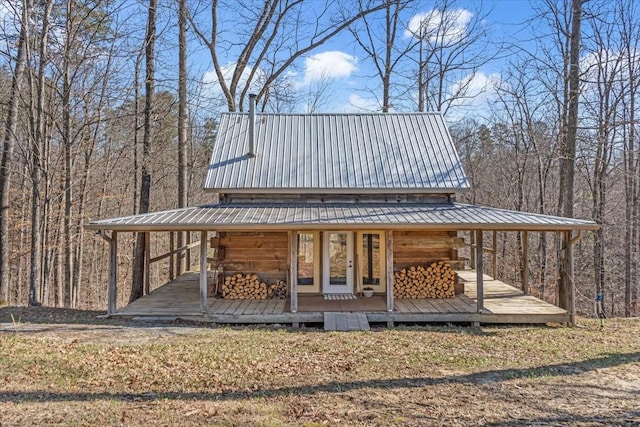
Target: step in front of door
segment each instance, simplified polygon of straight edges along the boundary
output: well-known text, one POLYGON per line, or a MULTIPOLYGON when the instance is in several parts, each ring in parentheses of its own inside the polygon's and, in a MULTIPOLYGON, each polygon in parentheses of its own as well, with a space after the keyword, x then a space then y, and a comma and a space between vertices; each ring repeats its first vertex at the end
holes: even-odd
POLYGON ((357 313, 333 312, 324 312, 324 330, 329 331, 355 331, 370 330, 370 326, 366 314, 361 312, 357 313))

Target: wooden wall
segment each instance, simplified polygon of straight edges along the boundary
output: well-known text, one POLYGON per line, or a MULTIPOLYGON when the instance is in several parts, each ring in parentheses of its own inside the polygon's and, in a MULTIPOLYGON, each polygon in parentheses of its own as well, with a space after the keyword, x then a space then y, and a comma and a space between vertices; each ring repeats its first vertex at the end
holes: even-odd
MULTIPOLYGON (((420 265, 427 265, 435 261, 458 261, 457 248, 461 246, 463 239, 457 237, 456 231, 394 231, 393 236, 393 243, 394 271, 398 271, 404 268, 420 265)), ((458 262, 452 262, 452 267, 459 268, 458 262)))
POLYGON ((256 273, 263 280, 269 282, 286 279, 289 252, 288 247, 288 234, 284 232, 221 232, 217 238, 212 239, 212 248, 218 246, 222 248, 217 262, 223 267, 225 276, 237 273, 256 273))
MULTIPOLYGON (((259 275, 261 279, 269 282, 286 279, 289 252, 288 243, 288 234, 284 232, 221 232, 218 237, 211 239, 211 246, 223 248, 217 262, 224 268, 224 275, 240 273, 254 273, 259 275)), ((456 249, 461 246, 463 239, 457 237, 456 231, 395 231, 393 235, 394 257, 394 271, 417 265, 427 265, 435 261, 452 261, 453 268, 460 268, 456 249)))

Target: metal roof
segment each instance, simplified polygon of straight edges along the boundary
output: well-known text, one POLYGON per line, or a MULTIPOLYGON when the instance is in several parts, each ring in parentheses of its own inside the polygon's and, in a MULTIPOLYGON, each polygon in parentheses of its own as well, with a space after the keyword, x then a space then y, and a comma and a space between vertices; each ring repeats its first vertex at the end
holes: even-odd
POLYGON ((249 138, 249 115, 245 113, 224 113, 221 118, 204 186, 206 190, 218 192, 248 192, 311 193, 346 192, 353 189, 361 193, 455 192, 469 188, 468 181, 442 115, 437 113, 379 114, 256 114, 254 156, 248 156, 249 138))
POLYGON ((504 230, 556 231, 561 230, 593 230, 599 228, 594 222, 590 221, 455 203, 450 204, 410 203, 307 203, 285 204, 231 203, 225 204, 208 205, 93 221, 87 225, 87 229, 100 230, 137 231, 206 230, 275 230, 334 229, 373 229, 377 228, 394 229, 504 230))

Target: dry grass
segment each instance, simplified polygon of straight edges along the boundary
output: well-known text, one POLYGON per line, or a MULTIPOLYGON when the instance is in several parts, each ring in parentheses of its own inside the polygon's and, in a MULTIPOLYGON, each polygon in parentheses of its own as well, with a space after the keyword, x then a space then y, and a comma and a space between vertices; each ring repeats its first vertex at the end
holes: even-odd
POLYGON ((640 422, 640 320, 611 320, 602 332, 594 321, 581 320, 582 327, 485 327, 479 328, 445 327, 402 328, 369 332, 327 333, 316 330, 198 328, 169 325, 43 325, 5 323, 0 334, 0 426, 11 425, 385 425, 634 425, 640 422))

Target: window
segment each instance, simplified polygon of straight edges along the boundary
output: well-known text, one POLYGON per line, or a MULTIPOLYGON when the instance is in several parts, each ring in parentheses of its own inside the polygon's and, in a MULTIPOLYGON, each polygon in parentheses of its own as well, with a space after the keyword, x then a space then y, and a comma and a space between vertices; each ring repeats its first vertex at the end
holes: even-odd
POLYGON ((314 233, 298 233, 298 258, 297 262, 298 282, 299 286, 314 286, 314 262, 315 248, 314 233))
POLYGON ((363 286, 375 286, 380 285, 380 270, 381 262, 380 239, 380 235, 377 233, 362 233, 362 272, 361 270, 363 286))

